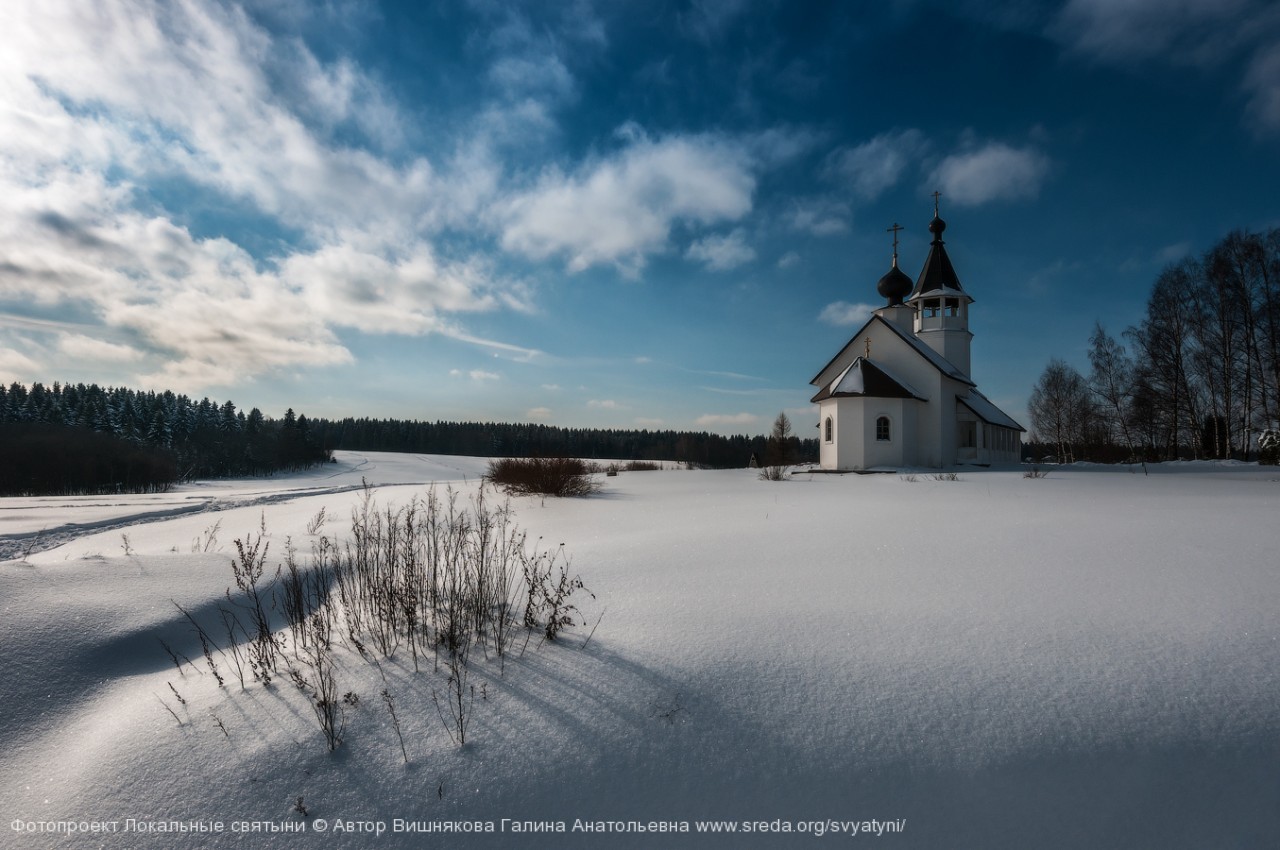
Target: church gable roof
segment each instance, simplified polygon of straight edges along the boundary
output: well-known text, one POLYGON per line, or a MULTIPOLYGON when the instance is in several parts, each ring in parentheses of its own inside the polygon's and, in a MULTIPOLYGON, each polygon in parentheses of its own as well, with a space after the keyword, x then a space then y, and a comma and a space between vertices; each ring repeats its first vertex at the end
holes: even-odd
POLYGON ((971 388, 968 394, 963 397, 957 397, 957 403, 963 405, 985 422, 989 424, 1024 432, 1027 430, 998 408, 988 399, 974 388, 971 388))
POLYGON ((878 315, 874 315, 850 340, 819 372, 809 383, 818 386, 829 382, 822 380, 834 365, 842 361, 853 348, 855 344, 874 323, 878 322, 891 331, 913 351, 926 360, 945 376, 961 382, 969 386, 974 386, 974 382, 943 357, 916 338, 878 315))
POLYGON ((851 397, 896 398, 913 398, 922 401, 926 399, 904 382, 890 374, 885 368, 862 357, 857 357, 849 367, 811 399, 812 404, 828 398, 851 397))

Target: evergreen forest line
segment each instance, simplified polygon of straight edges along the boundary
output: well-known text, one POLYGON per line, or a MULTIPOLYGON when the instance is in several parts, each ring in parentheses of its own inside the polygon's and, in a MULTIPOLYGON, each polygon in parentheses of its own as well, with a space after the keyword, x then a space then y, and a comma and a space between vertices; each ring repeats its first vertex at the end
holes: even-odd
MULTIPOLYGON (((177 482, 198 479, 262 476, 306 468, 331 459, 333 450, 376 451, 503 457, 559 456, 627 460, 672 460, 707 468, 746 467, 753 455, 762 458, 770 451, 766 436, 724 436, 703 432, 590 429, 528 424, 424 421, 368 418, 310 419, 289 409, 281 419, 268 418, 259 409, 241 410, 231 401, 194 400, 186 395, 80 384, 13 384, 0 387, 0 495, 63 495, 76 493, 163 492, 177 482)), ((800 461, 817 458, 817 441, 791 438, 788 455, 800 461)))

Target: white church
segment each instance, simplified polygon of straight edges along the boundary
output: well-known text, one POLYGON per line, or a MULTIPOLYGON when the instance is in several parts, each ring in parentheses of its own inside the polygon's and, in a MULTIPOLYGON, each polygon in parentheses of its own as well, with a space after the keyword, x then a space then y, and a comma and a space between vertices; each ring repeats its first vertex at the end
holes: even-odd
POLYGON ((887 301, 810 383, 819 388, 811 401, 819 406, 820 467, 825 470, 842 471, 911 467, 937 468, 1019 462, 1023 427, 981 394, 971 376, 969 310, 974 299, 963 289, 946 252, 942 236, 947 224, 938 216, 935 196, 934 217, 928 226, 933 238, 927 260, 915 284, 898 267, 896 223, 892 267, 878 282, 877 290, 887 301))

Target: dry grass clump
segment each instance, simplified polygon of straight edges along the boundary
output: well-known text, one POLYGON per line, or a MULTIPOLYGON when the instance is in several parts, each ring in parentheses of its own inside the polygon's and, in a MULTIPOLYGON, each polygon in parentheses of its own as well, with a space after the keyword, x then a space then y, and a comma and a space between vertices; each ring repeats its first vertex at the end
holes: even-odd
POLYGON ((490 462, 485 478, 507 493, 515 495, 538 494, 564 497, 589 495, 600 491, 600 483, 591 477, 592 470, 584 461, 574 458, 505 458, 490 462))
MULTIPOLYGON (((273 577, 266 569, 268 548, 264 521, 258 535, 236 540, 232 568, 238 594, 228 587, 225 605, 215 606, 225 628, 226 642, 219 646, 198 615, 176 606, 195 631, 207 667, 221 689, 233 674, 244 691, 256 682, 269 689, 277 679, 290 682, 309 704, 330 752, 342 745, 348 718, 361 705, 359 695, 341 685, 339 675, 356 657, 376 667, 386 682, 382 664, 407 651, 414 675, 445 676, 443 687, 429 687, 431 699, 450 739, 460 747, 467 743, 477 688, 486 700, 485 682, 473 686, 469 673, 477 654, 496 662, 499 677, 513 647, 522 654, 533 637, 555 642, 580 616, 575 593, 590 595, 562 547, 547 550, 516 527, 509 505, 490 506, 483 488, 466 503, 450 488, 442 498, 433 487, 403 506, 379 506, 368 485, 351 513, 351 534, 345 541, 323 536, 313 542, 311 565, 300 565, 291 541, 286 539, 283 563, 273 577)), ((396 704, 388 688, 382 689, 382 698, 406 763, 409 758, 396 704)), ((179 673, 197 666, 170 645, 160 641, 179 673)), ((181 726, 179 712, 160 700, 181 726)))

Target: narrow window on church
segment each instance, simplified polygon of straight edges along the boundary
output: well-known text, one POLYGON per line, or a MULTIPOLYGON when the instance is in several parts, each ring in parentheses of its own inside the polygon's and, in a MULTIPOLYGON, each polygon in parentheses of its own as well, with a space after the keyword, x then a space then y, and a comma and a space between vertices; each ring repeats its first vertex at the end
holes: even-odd
POLYGON ((945 315, 948 317, 957 317, 959 314, 959 300, 955 298, 947 298, 945 301, 945 315))
POLYGON ((833 436, 833 423, 832 419, 829 415, 825 420, 824 427, 824 440, 829 443, 832 442, 833 436))
POLYGON ((891 427, 889 417, 882 416, 876 419, 876 441, 891 441, 891 427))
POLYGON ((939 299, 926 299, 923 303, 923 314, 925 318, 935 318, 939 316, 940 310, 940 304, 939 299))

